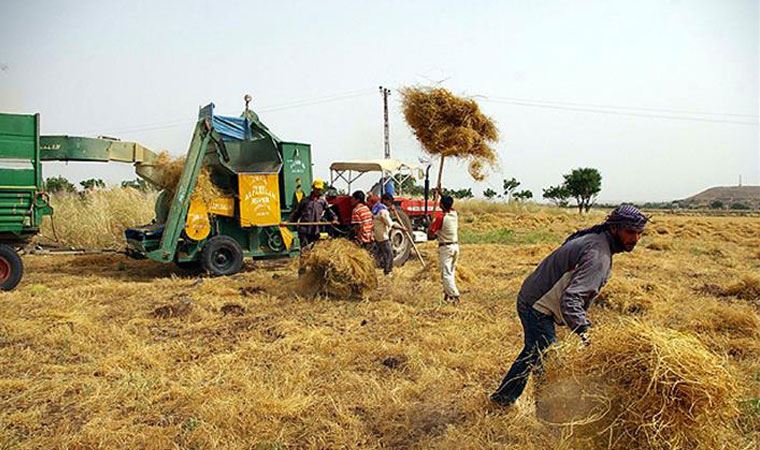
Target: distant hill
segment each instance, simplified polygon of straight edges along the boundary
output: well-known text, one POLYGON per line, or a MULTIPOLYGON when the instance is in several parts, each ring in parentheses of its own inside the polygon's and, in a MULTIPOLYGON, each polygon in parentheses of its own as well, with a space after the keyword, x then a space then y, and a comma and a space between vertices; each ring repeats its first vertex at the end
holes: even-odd
POLYGON ((713 187, 688 198, 677 201, 682 207, 714 207, 716 202, 720 202, 723 208, 740 209, 760 209, 760 186, 731 186, 727 187, 713 187))

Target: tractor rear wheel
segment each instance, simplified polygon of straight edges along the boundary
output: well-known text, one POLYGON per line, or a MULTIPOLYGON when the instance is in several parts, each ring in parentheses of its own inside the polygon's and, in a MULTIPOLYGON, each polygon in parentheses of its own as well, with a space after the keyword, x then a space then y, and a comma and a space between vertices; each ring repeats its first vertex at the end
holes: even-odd
POLYGON ((219 235, 211 238, 206 242, 203 248, 201 258, 201 262, 203 269, 212 275, 219 276, 235 274, 241 270, 243 261, 243 252, 241 247, 236 240, 228 236, 219 235))
POLYGON ((7 291, 14 289, 21 280, 23 273, 23 262, 13 248, 5 244, 0 244, 0 290, 7 291))
MULTIPOLYGON (((408 233, 395 228, 391 230, 389 237, 392 245, 393 253, 393 263, 395 267, 403 266, 409 258, 411 253, 412 243, 409 236, 411 235, 412 225, 408 216, 402 211, 395 209, 398 214, 398 220, 402 226, 408 230, 408 233)), ((397 218, 392 216, 394 220, 397 218)))

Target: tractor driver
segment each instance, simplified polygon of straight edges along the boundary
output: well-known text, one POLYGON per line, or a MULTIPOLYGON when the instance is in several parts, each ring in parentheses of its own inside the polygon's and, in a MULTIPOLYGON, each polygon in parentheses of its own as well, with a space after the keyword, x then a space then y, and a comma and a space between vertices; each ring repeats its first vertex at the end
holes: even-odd
POLYGON ((326 200, 322 197, 322 193, 325 187, 325 181, 316 177, 312 183, 310 196, 304 198, 300 201, 290 217, 290 222, 305 222, 305 225, 299 225, 297 229, 301 248, 305 248, 319 239, 321 228, 318 223, 324 220, 337 224, 337 220, 333 212, 330 208, 326 200))

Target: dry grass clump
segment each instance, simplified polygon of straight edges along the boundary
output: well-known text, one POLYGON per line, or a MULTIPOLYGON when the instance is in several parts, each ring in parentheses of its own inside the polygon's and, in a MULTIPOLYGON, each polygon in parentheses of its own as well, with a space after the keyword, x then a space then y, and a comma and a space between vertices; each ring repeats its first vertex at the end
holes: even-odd
POLYGON ((725 354, 732 358, 741 359, 760 355, 760 317, 751 306, 739 303, 727 304, 723 302, 706 302, 704 307, 697 310, 688 310, 679 318, 677 329, 693 332, 699 335, 700 339, 715 351, 725 354))
POLYGON ((727 286, 725 290, 725 295, 735 296, 741 299, 746 300, 756 301, 760 300, 760 276, 752 273, 745 273, 740 279, 727 286))
POLYGON ((469 172, 476 181, 484 179, 484 168, 493 166, 497 160, 497 155, 492 146, 499 138, 498 130, 492 119, 481 112, 477 103, 473 100, 456 96, 444 88, 407 87, 401 90, 403 111, 406 120, 427 153, 444 157, 453 156, 469 160, 469 172))
POLYGON ((378 284, 374 258, 368 252, 346 239, 334 239, 318 242, 309 250, 305 251, 300 257, 299 266, 299 291, 307 296, 320 295, 339 297, 363 298, 372 290, 376 288, 378 284))
MULTIPOLYGON (((673 330, 661 328, 638 321, 630 320, 593 330, 591 346, 580 348, 576 341, 567 340, 547 356, 545 386, 573 383, 578 389, 575 394, 580 399, 593 399, 590 414, 564 421, 561 426, 573 434, 568 439, 598 448, 653 449, 697 448, 702 449, 726 448, 736 433, 738 383, 721 358, 711 352, 696 338, 673 330)), ((541 398, 540 402, 548 405, 551 411, 552 398, 541 398)), ((547 391, 539 390, 541 397, 547 391)))
POLYGON ((125 246, 124 230, 129 227, 147 223, 154 217, 154 206, 157 194, 153 192, 144 192, 129 188, 112 188, 114 189, 88 191, 81 194, 59 193, 51 196, 51 202, 55 213, 50 217, 45 217, 42 224, 42 232, 43 240, 52 240, 65 246, 88 249, 119 249, 125 246))
POLYGON ((673 248, 671 240, 659 238, 655 238, 648 242, 645 247, 651 250, 660 251, 672 250, 673 248))
MULTIPOLYGON (((161 188, 174 193, 183 171, 185 162, 185 156, 174 158, 167 152, 165 151, 160 153, 155 163, 153 163, 160 175, 158 182, 161 188)), ((207 167, 203 167, 198 176, 195 187, 192 194, 192 198, 199 198, 206 203, 208 203, 223 194, 213 183, 211 179, 210 173, 207 167)))
POLYGON ((612 277, 602 290, 596 299, 596 303, 605 308, 625 314, 644 314, 652 308, 652 300, 642 287, 635 284, 625 279, 612 277))

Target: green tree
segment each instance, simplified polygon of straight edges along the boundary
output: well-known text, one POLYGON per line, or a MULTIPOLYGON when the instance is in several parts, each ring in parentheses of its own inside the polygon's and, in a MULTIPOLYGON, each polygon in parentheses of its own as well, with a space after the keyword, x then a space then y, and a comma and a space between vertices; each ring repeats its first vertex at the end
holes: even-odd
POLYGON ((90 178, 79 183, 85 191, 90 190, 105 188, 105 182, 101 179, 90 178))
POLYGON ((715 209, 723 209, 724 207, 724 203, 721 201, 719 200, 715 200, 710 203, 710 208, 715 209))
POLYGON ((519 201, 525 201, 530 199, 533 198, 533 193, 529 190, 521 190, 523 191, 515 192, 513 195, 514 198, 519 201))
POLYGON ((452 189, 442 188, 442 195, 447 195, 457 199, 462 199, 471 198, 474 196, 471 188, 454 190, 452 189))
POLYGON ((483 193, 483 194, 486 198, 490 200, 497 196, 498 194, 496 191, 490 188, 487 188, 483 193))
POLYGON ((509 180, 503 179, 503 195, 507 198, 508 202, 511 198, 512 193, 521 183, 513 177, 509 180))
POLYGON ((601 190, 601 185, 602 177, 599 171, 593 168, 579 168, 571 171, 571 173, 563 175, 564 179, 564 185, 570 194, 576 201, 579 212, 588 211, 601 190))
POLYGON ((75 192, 76 190, 75 186, 68 180, 62 176, 57 176, 55 177, 51 177, 46 179, 43 185, 43 189, 47 192, 51 193, 70 192, 75 192))
POLYGON ((736 210, 747 210, 751 209, 751 207, 743 203, 737 202, 736 203, 732 203, 730 206, 731 209, 736 210))
POLYGON ((398 193, 414 197, 420 197, 424 196, 424 186, 418 185, 413 177, 409 177, 400 183, 400 186, 398 186, 398 193))
POLYGON ((543 198, 552 201, 555 205, 559 207, 563 207, 567 206, 570 193, 564 184, 562 184, 555 186, 551 186, 547 188, 543 189, 543 198))

